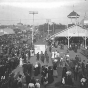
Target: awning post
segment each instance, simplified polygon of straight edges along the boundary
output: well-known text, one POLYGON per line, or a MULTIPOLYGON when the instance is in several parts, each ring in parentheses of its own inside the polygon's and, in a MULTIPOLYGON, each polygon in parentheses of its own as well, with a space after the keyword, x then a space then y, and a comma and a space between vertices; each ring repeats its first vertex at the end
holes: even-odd
POLYGON ((85 35, 85 49, 86 47, 86 39, 87 39, 85 35))
POLYGON ((69 47, 69 35, 68 37, 68 49, 69 47))

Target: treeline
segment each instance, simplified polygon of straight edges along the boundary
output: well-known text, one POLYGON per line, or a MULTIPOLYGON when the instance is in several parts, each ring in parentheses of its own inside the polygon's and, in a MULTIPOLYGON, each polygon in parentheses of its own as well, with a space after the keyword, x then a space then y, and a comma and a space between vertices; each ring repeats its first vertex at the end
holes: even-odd
MULTIPOLYGON (((60 23, 60 24, 53 23, 52 25, 49 25, 49 29, 51 32, 55 32, 55 30, 56 30, 59 29, 57 30, 61 29, 65 29, 67 26, 60 23)), ((40 32, 44 32, 43 33, 48 31, 48 23, 46 23, 38 26, 40 27, 38 28, 40 32)))

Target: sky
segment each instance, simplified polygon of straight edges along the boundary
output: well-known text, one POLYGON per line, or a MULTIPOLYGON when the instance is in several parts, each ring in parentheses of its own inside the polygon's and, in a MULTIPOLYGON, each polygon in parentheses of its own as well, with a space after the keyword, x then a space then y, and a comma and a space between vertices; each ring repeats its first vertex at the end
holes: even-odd
POLYGON ((5 24, 5 25, 16 24, 20 22, 20 21, 24 24, 33 24, 33 15, 28 13, 31 11, 39 12, 37 13, 39 14, 35 14, 34 17, 34 23, 35 25, 39 25, 45 23, 47 23, 47 19, 50 19, 50 22, 48 23, 52 24, 52 22, 58 23, 67 24, 71 22, 71 20, 67 18, 67 15, 71 13, 73 10, 77 12, 80 16, 81 17, 77 20, 80 22, 84 17, 86 11, 86 15, 88 11, 88 0, 84 1, 86 0, 0 0, 0 25, 5 24))

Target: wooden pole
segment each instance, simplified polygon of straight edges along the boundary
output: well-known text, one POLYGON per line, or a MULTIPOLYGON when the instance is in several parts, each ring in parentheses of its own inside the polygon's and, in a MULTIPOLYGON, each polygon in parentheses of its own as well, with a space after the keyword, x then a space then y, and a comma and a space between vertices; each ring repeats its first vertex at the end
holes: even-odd
POLYGON ((68 23, 68 19, 67 21, 67 25, 68 35, 67 40, 68 38, 68 49, 69 47, 69 34, 68 23))

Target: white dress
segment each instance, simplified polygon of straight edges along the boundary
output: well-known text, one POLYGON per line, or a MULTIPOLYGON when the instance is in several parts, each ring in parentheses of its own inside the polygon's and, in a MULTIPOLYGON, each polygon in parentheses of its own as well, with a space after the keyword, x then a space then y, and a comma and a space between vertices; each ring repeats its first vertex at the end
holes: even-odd
POLYGON ((57 52, 55 50, 55 58, 57 58, 57 52))
POLYGON ((53 51, 52 54, 52 58, 53 60, 55 58, 54 54, 55 55, 53 51))
POLYGON ((23 61, 21 57, 20 59, 20 67, 22 67, 23 63, 23 61))

